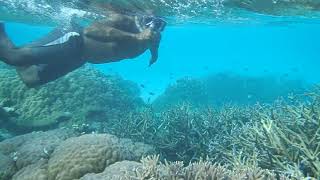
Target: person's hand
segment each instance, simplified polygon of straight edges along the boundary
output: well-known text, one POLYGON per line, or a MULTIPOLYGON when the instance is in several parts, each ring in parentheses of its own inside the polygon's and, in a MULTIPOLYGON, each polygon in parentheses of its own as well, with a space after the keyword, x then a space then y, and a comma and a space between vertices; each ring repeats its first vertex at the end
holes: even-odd
POLYGON ((140 33, 138 37, 139 37, 140 40, 149 42, 151 44, 149 45, 158 44, 159 42, 161 37, 159 36, 161 36, 159 32, 155 32, 151 29, 149 28, 147 29, 146 29, 140 33))
POLYGON ((151 58, 149 62, 149 67, 157 61, 158 57, 158 52, 159 46, 161 39, 161 34, 160 32, 156 32, 154 31, 150 28, 149 28, 147 29, 146 29, 142 32, 139 35, 139 39, 145 42, 147 42, 151 53, 151 58))

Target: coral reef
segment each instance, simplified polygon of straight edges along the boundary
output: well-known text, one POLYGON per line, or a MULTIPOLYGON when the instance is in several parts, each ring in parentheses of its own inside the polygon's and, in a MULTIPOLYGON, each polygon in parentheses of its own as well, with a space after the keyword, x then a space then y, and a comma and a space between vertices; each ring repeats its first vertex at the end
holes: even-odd
POLYGON ((16 168, 14 162, 14 160, 8 156, 4 155, 5 154, 0 153, 0 179, 8 179, 16 172, 16 168))
MULTIPOLYGON (((48 163, 49 179, 66 179, 79 178, 88 173, 95 173, 103 171, 104 168, 118 161, 127 159, 128 160, 138 160, 144 155, 155 151, 150 147, 143 148, 147 151, 138 151, 138 152, 131 148, 135 148, 132 141, 119 139, 114 136, 108 135, 98 135, 94 134, 92 135, 86 135, 79 137, 69 139, 63 142, 54 152, 48 163), (132 156, 136 156, 136 159, 132 158, 132 156), (123 145, 124 142, 126 146, 123 145), (135 155, 134 152, 137 152, 135 155)), ((141 146, 147 146, 142 144, 138 144, 141 146)))
MULTIPOLYGON (((241 156, 252 160, 252 153, 259 155, 256 159, 262 167, 276 170, 280 172, 289 174, 297 179, 301 179, 305 176, 320 178, 320 121, 319 117, 320 109, 320 100, 319 91, 308 95, 308 101, 305 96, 303 103, 295 97, 292 97, 291 102, 278 101, 271 106, 257 106, 251 111, 257 115, 253 120, 254 124, 246 127, 241 132, 228 137, 230 143, 232 143, 237 152, 242 152, 241 156)), ((233 149, 224 148, 223 150, 228 158, 233 159, 235 150, 233 149)))
POLYGON ((95 173, 100 172, 107 166, 120 160, 120 151, 116 147, 112 137, 105 135, 85 135, 83 136, 69 139, 62 143, 56 150, 53 154, 48 163, 49 179, 68 179, 79 178, 86 174, 91 172, 95 173))
POLYGON ((16 172, 12 178, 12 180, 48 180, 47 163, 48 160, 46 159, 41 159, 35 163, 25 167, 16 172))
POLYGON ((320 87, 302 95, 293 95, 273 101, 276 97, 285 95, 291 91, 297 93, 303 91, 303 83, 296 81, 285 81, 278 85, 274 78, 254 79, 224 75, 214 76, 203 79, 184 79, 168 89, 166 93, 150 106, 144 104, 138 96, 138 86, 113 76, 106 76, 89 67, 85 67, 59 80, 38 89, 26 89, 11 68, 4 68, 1 72, 0 91, 0 121, 1 125, 0 140, 5 139, 0 144, 0 179, 38 179, 49 180, 80 179, 161 179, 165 180, 176 179, 243 179, 247 180, 262 179, 289 179, 320 178, 320 87), (36 132, 8 139, 11 135, 4 129, 17 128, 19 132, 29 129, 58 127, 71 127, 44 132, 36 132), (230 90, 240 86, 238 96, 232 91, 223 91, 227 86, 230 90), (158 152, 159 156, 147 157, 136 163, 141 157, 158 152), (231 100, 242 105, 231 104, 215 106, 231 100), (275 101, 268 104, 263 103, 249 104, 258 100, 264 102, 275 101), (221 89, 211 84, 221 84, 221 89), (245 88, 241 87, 245 81, 245 88))
MULTIPOLYGON (((11 138, 15 135, 13 134, 7 130, 5 129, 0 129, 0 142, 6 139, 11 138)), ((2 124, 1 120, 0 123, 1 124, 2 124)))
POLYGON ((181 162, 175 162, 171 163, 167 162, 163 163, 159 162, 159 156, 148 156, 150 157, 142 158, 141 163, 126 161, 118 162, 106 168, 102 173, 96 174, 88 174, 80 180, 102 180, 106 179, 119 180, 176 180, 204 180, 208 179, 217 180, 258 180, 262 179, 267 180, 273 180, 277 179, 286 180, 291 179, 282 175, 277 175, 267 170, 263 170, 257 167, 246 168, 242 167, 239 169, 230 170, 225 167, 218 164, 214 164, 208 161, 201 160, 198 162, 192 163, 186 166, 181 162))
POLYGON ((179 80, 174 84, 170 86, 166 89, 165 93, 156 99, 153 104, 154 108, 161 110, 167 109, 186 101, 197 107, 204 106, 220 106, 226 103, 232 103, 242 105, 254 104, 258 101, 261 103, 271 103, 279 97, 286 97, 290 92, 295 94, 304 92, 308 87, 307 83, 300 80, 295 80, 288 78, 278 78, 271 76, 253 77, 240 75, 229 73, 220 73, 197 79, 195 78, 184 78, 179 80))
POLYGON ((138 169, 142 169, 142 164, 138 162, 132 161, 121 161, 111 165, 104 169, 105 170, 101 173, 96 174, 92 173, 86 175, 79 179, 82 180, 103 180, 110 179, 115 180, 126 179, 126 177, 133 177, 137 174, 135 174, 138 169))
POLYGON ((76 133, 71 130, 63 129, 52 130, 54 131, 42 132, 36 132, 20 136, 5 140, 0 143, 0 152, 8 156, 13 158, 15 162, 15 165, 17 168, 19 170, 31 164, 33 164, 43 158, 48 158, 57 146, 66 139, 71 137, 76 136, 76 133))
POLYGON ((131 82, 127 81, 115 76, 108 76, 101 73, 93 68, 86 66, 56 81, 35 89, 29 89, 22 83, 13 69, 7 68, 1 69, 0 74, 0 100, 5 100, 8 106, 14 108, 15 112, 19 115, 13 118, 9 118, 9 128, 23 132, 32 130, 53 128, 58 126, 58 124, 66 126, 66 123, 70 125, 74 123, 81 124, 87 121, 95 120, 99 118, 100 121, 105 121, 119 116, 135 108, 144 103, 139 97, 139 90, 138 86, 131 82))
POLYGON ((128 139, 120 139, 114 136, 106 134, 89 134, 78 136, 73 130, 65 129, 59 129, 45 132, 36 132, 19 136, 0 142, 0 180, 12 179, 29 180, 35 179, 52 180, 57 180, 78 179, 89 173, 101 173, 105 168, 114 163, 119 161, 126 160, 138 161, 143 156, 156 153, 154 148, 148 145, 140 143, 135 143, 128 139))
POLYGON ((160 113, 151 108, 153 107, 139 109, 138 111, 129 113, 127 117, 121 118, 117 121, 111 121, 110 127, 106 128, 105 130, 120 137, 124 137, 154 145, 160 153, 162 159, 166 159, 170 161, 182 161, 186 163, 198 161, 202 158, 208 157, 211 161, 216 162, 232 167, 253 166, 271 170, 279 174, 286 174, 295 179, 302 179, 305 177, 310 177, 319 178, 320 146, 319 142, 320 136, 320 126, 319 122, 320 104, 320 90, 314 89, 313 93, 291 96, 285 99, 280 99, 271 104, 259 104, 248 106, 242 106, 228 105, 218 108, 204 107, 198 108, 192 107, 191 103, 183 103, 160 113))
POLYGON ((111 121, 109 126, 104 129, 107 132, 123 138, 129 138, 135 141, 139 141, 155 145, 162 156, 171 161, 183 161, 186 163, 200 159, 200 157, 205 157, 206 155, 215 153, 214 155, 217 159, 220 158, 220 152, 216 152, 217 146, 226 147, 230 146, 224 137, 232 132, 234 132, 245 123, 249 123, 254 115, 250 113, 250 108, 242 108, 234 106, 226 106, 220 109, 206 108, 193 108, 191 104, 187 103, 183 103, 163 112, 158 113, 151 108, 142 108, 135 112, 132 112, 121 118, 116 121, 111 121))

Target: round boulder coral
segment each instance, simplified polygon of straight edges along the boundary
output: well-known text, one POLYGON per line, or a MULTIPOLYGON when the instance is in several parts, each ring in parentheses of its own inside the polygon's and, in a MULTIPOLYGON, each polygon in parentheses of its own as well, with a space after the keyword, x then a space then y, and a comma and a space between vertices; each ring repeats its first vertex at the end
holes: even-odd
POLYGON ((15 173, 16 169, 13 159, 8 156, 5 155, 0 153, 0 179, 3 180, 10 179, 11 176, 15 173))
POLYGON ((107 167, 102 173, 96 174, 88 174, 81 178, 80 180, 108 180, 106 179, 119 180, 126 179, 126 177, 132 177, 136 176, 135 172, 142 169, 142 164, 137 162, 131 161, 121 161, 107 167))
POLYGON ((36 163, 25 167, 18 171, 12 178, 12 180, 46 180, 48 179, 47 174, 47 160, 45 159, 41 159, 36 163))
POLYGON ((105 167, 119 160, 119 150, 115 145, 114 137, 109 135, 85 135, 83 136, 69 139, 63 142, 54 152, 51 157, 49 161, 48 167, 49 171, 49 180, 61 180, 74 179, 79 178, 88 173, 95 173, 102 172, 105 167))
POLYGON ((77 135, 72 130, 64 129, 58 129, 54 130, 45 132, 37 132, 31 133, 24 135, 19 136, 0 142, 0 152, 4 154, 12 157, 15 161, 16 166, 18 170, 31 164, 33 164, 43 158, 48 159, 55 148, 63 141, 68 138, 77 135))

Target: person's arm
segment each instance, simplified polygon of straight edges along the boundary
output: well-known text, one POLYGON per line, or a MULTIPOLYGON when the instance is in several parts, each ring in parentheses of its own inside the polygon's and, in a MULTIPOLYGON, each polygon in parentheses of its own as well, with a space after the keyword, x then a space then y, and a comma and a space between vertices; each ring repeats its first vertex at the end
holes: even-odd
POLYGON ((150 48, 151 56, 151 58, 149 62, 149 67, 155 63, 158 59, 158 52, 160 44, 161 38, 161 34, 159 33, 155 35, 150 48))
POLYGON ((140 33, 138 34, 131 33, 123 31, 120 30, 106 25, 107 24, 101 23, 95 23, 93 24, 84 30, 84 35, 97 41, 108 42, 110 42, 120 40, 137 40, 142 37, 140 37, 140 33))

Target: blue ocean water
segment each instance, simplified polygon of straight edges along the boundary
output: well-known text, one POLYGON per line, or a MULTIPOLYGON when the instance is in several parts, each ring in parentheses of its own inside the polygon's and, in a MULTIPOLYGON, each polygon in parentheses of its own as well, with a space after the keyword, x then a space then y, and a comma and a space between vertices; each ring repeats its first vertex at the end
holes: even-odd
MULTIPOLYGON (((118 62, 110 64, 96 65, 97 68, 108 74, 118 74, 126 79, 134 81, 145 86, 141 91, 144 99, 154 98, 163 92, 168 85, 183 77, 201 77, 207 74, 223 72, 233 72, 246 75, 258 76, 273 75, 280 78, 285 75, 288 78, 296 78, 305 80, 309 82, 316 83, 320 81, 319 65, 320 39, 318 33, 320 30, 320 25, 316 22, 302 23, 292 24, 249 24, 245 25, 229 24, 201 25, 197 24, 175 25, 167 27, 163 35, 158 62, 151 67, 147 67, 150 56, 148 52, 135 59, 118 62), (150 95, 150 91, 156 95, 150 95)), ((16 44, 23 44, 45 35, 54 27, 34 26, 15 23, 7 23, 7 32, 16 44)))

